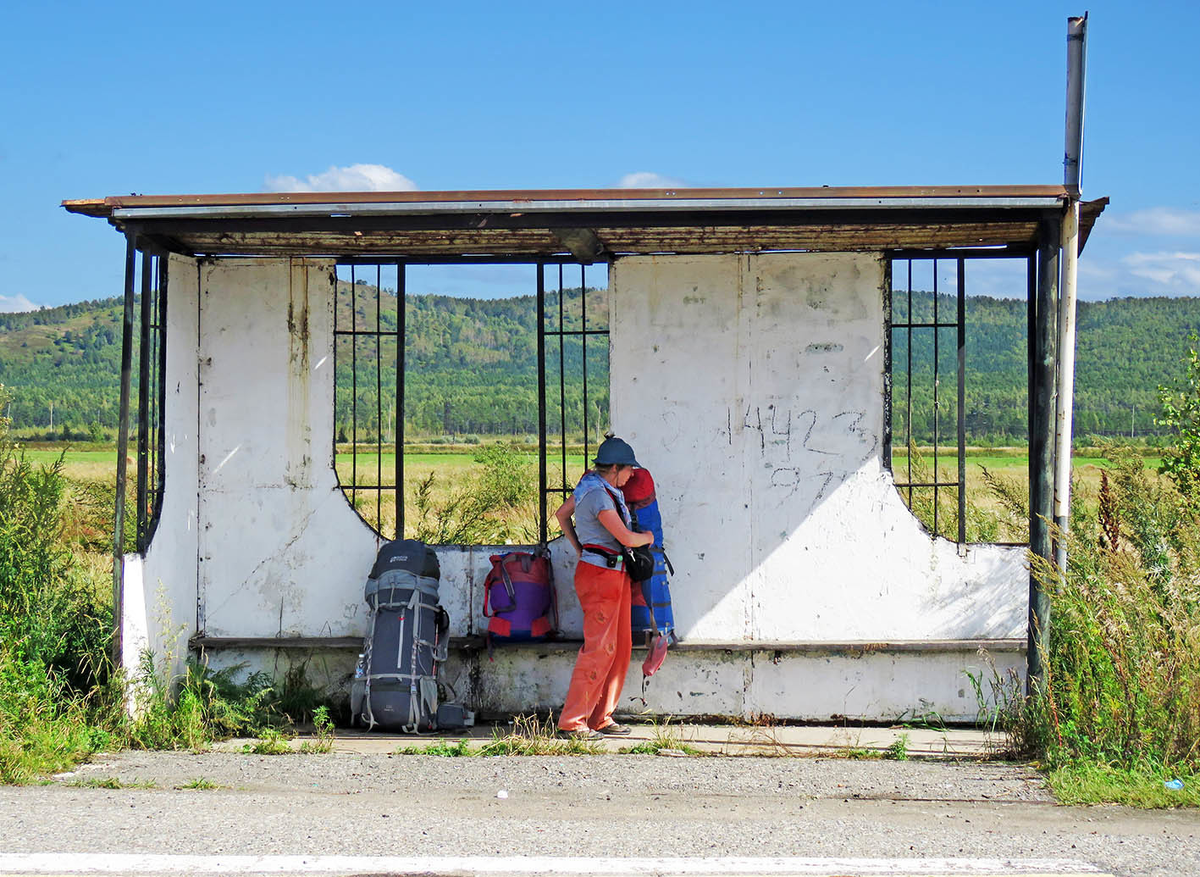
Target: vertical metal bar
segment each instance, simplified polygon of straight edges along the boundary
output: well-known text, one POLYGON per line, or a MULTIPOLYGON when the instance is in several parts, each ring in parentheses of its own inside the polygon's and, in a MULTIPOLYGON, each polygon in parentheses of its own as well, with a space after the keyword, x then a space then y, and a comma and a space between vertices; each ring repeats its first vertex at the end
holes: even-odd
POLYGON ((559 346, 560 350, 560 401, 561 477, 562 484, 561 489, 564 496, 567 490, 567 461, 565 389, 565 331, 563 289, 563 266, 560 262, 558 266, 559 346))
POLYGON ((164 253, 159 256, 159 287, 157 296, 158 310, 159 379, 157 383, 158 397, 158 417, 156 451, 157 458, 156 479, 156 490, 154 516, 157 521, 161 512, 163 489, 165 485, 165 419, 167 372, 167 331, 169 268, 169 256, 164 253))
POLYGON ((1038 262, 1035 254, 1027 258, 1027 427, 1028 468, 1029 500, 1029 539, 1033 536, 1033 510, 1037 505, 1036 489, 1037 481, 1034 472, 1035 457, 1032 452, 1035 420, 1035 384, 1036 376, 1034 364, 1036 359, 1037 315, 1038 262))
POLYGON ((406 263, 397 260, 397 277, 396 398, 396 415, 395 484, 397 511, 396 540, 404 539, 404 467, 403 458, 405 391, 406 303, 406 263))
MULTIPOLYGON (((1039 229, 1037 308, 1034 367, 1034 422, 1031 426, 1030 450, 1037 501, 1030 508, 1030 552, 1052 561, 1053 551, 1050 528, 1053 513, 1054 431, 1056 347, 1055 343, 1059 269, 1060 221, 1056 217, 1043 220, 1039 229)), ((1048 651, 1051 616, 1049 594, 1031 570, 1030 583, 1027 681, 1031 691, 1038 686, 1043 675, 1044 660, 1048 651)))
POLYGON ((538 405, 539 470, 539 543, 544 546, 548 541, 547 498, 547 464, 546 407, 545 318, 545 292, 544 275, 545 263, 539 262, 537 266, 536 298, 537 314, 538 405))
POLYGON ((339 429, 337 420, 338 416, 338 391, 339 353, 341 338, 338 333, 339 325, 338 314, 340 299, 336 265, 333 280, 333 324, 334 368, 333 408, 334 414, 334 428, 332 432, 332 457, 335 474, 340 486, 341 478, 337 470, 338 437, 339 429))
POLYGON ((351 453, 352 461, 351 495, 351 504, 357 512, 357 458, 358 454, 357 427, 357 350, 358 336, 356 298, 356 280, 355 267, 353 262, 350 267, 351 309, 350 315, 351 323, 351 332, 350 337, 352 348, 352 395, 351 406, 352 412, 351 423, 352 429, 351 433, 352 445, 351 453))
POLYGON ((938 328, 939 314, 938 260, 932 261, 933 269, 933 417, 933 531, 936 536, 939 532, 939 459, 939 389, 940 329, 938 328))
POLYGON ((139 377, 138 397, 137 474, 136 496, 137 500, 136 529, 136 549, 142 552, 145 548, 145 533, 147 520, 148 468, 150 367, 151 363, 150 336, 150 325, 152 321, 151 305, 152 255, 148 249, 142 252, 140 292, 139 377))
POLYGON ((126 461, 128 450, 132 357, 136 263, 136 233, 132 230, 126 230, 126 246, 120 394, 117 456, 116 489, 114 517, 113 614, 114 628, 112 646, 114 667, 122 667, 123 635, 123 578, 126 477, 126 461))
POLYGON ((892 258, 884 259, 884 277, 883 281, 884 291, 883 300, 885 333, 884 342, 884 362, 883 367, 884 387, 883 448, 882 446, 883 464, 886 470, 892 472, 892 405, 893 401, 892 394, 893 381, 892 366, 893 345, 892 310, 892 258))
POLYGON ((382 516, 381 512, 382 500, 382 438, 383 434, 382 423, 382 397, 381 388, 382 384, 381 341, 381 264, 376 264, 376 313, 375 334, 376 360, 377 442, 377 448, 376 459, 377 463, 376 498, 376 510, 375 529, 382 534, 382 516))
POLYGON ((158 439, 160 428, 159 388, 163 382, 160 367, 161 335, 158 324, 160 264, 164 254, 156 254, 151 263, 152 271, 149 353, 150 357, 148 394, 147 443, 147 491, 145 545, 153 536, 155 518, 154 509, 159 490, 158 473, 158 439))
POLYGON ((913 349, 913 323, 912 270, 913 260, 909 259, 907 263, 907 366, 906 429, 908 499, 908 506, 911 512, 913 501, 913 489, 911 485, 913 481, 912 460, 914 446, 912 420, 912 371, 913 349))
POLYGON ((580 291, 581 297, 581 332, 582 384, 584 459, 589 457, 588 409, 587 349, 586 345, 587 333, 586 290, 585 274, 586 266, 580 265, 581 275, 580 291))
POLYGON ((957 260, 957 425, 958 451, 958 544, 966 544, 966 478, 965 441, 965 353, 966 337, 965 314, 965 260, 961 256, 957 260))

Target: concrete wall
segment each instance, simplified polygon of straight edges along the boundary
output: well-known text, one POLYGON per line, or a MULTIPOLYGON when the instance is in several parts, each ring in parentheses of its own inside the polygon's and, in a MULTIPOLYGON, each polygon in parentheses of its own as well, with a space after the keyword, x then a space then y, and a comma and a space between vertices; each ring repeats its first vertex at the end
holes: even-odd
POLYGON ((229 259, 201 265, 199 506, 201 523, 199 559, 199 626, 209 636, 320 636, 362 630, 365 608, 358 590, 374 558, 378 541, 350 508, 341 491, 332 465, 333 429, 333 264, 319 261, 229 259))
POLYGON ((954 543, 930 537, 904 506, 883 463, 883 268, 878 256, 855 254, 772 254, 755 256, 646 257, 619 260, 612 271, 612 417, 615 429, 633 444, 640 460, 655 476, 679 594, 676 618, 685 638, 721 641, 821 641, 944 639, 1023 636, 1027 582, 1020 550, 974 545, 961 554, 954 543))
MULTIPOLYGON (((636 663, 627 689, 628 707, 683 714, 826 718, 831 715, 888 718, 919 710, 973 718, 974 702, 963 694, 963 667, 978 662, 969 645, 930 654, 875 651, 774 652, 775 643, 965 639, 1022 635, 1025 610, 1021 551, 991 547, 958 548, 927 535, 904 507, 881 464, 883 315, 881 262, 867 255, 795 255, 631 258, 619 261, 611 271, 613 423, 657 478, 668 546, 678 574, 673 584, 679 633, 688 643, 761 644, 764 650, 677 652, 641 701, 636 663)), ((361 636, 367 623, 361 588, 380 541, 349 507, 332 468, 334 266, 328 261, 292 259, 172 260, 169 302, 167 474, 164 513, 147 557, 127 560, 126 638, 161 650, 177 629, 152 621, 154 603, 169 605, 175 627, 216 637, 361 636)), ((501 711, 555 708, 562 703, 573 655, 569 648, 505 648, 494 661, 459 653, 446 668, 445 680, 476 707, 501 711)), ((493 549, 443 547, 442 597, 456 636, 482 631, 482 585, 493 549)), ((349 651, 308 654, 255 650, 213 653, 212 663, 278 670, 292 660, 306 660, 315 683, 343 687, 355 656, 349 651)), ((563 633, 578 638, 582 621, 571 583, 573 556, 561 542, 553 546, 563 633)), ((1016 652, 999 656, 1001 672, 1021 664, 1016 652)))

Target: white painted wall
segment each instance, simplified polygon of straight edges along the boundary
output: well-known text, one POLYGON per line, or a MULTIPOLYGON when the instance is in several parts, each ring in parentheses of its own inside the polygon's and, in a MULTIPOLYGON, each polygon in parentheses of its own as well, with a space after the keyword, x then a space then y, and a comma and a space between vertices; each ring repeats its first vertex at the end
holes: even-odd
POLYGON ((612 417, 617 433, 631 441, 641 461, 655 476, 669 552, 678 574, 672 586, 677 624, 686 639, 717 641, 815 641, 944 639, 1023 636, 1027 579, 1021 550, 971 545, 961 557, 955 544, 930 537, 904 506, 881 459, 884 330, 882 262, 871 254, 770 254, 766 255, 626 258, 615 263, 610 284, 612 417))
POLYGON ((200 265, 200 323, 199 590, 200 626, 208 636, 334 636, 363 630, 362 583, 374 559, 379 541, 348 506, 333 471, 333 264, 327 261, 226 259, 200 265))
MULTIPOLYGON (((678 574, 672 585, 679 633, 690 642, 827 642, 1001 637, 1023 635, 1026 579, 1020 550, 975 546, 960 557, 954 544, 930 538, 904 507, 881 463, 883 322, 881 261, 868 255, 790 255, 628 258, 610 272, 613 422, 657 478, 669 549, 678 574)), ((361 589, 380 541, 349 507, 333 472, 333 264, 323 260, 281 259, 171 260, 167 424, 169 448, 164 513, 146 560, 127 560, 127 631, 151 646, 171 632, 151 619, 160 581, 175 624, 216 637, 361 636, 367 623, 361 589)), ((646 698, 649 708, 686 714, 894 717, 926 700, 953 717, 969 652, 921 656, 767 655, 718 651, 673 656, 646 698)), ((459 694, 484 707, 516 711, 561 705, 572 656, 512 647, 490 661, 460 654, 446 669, 459 694)), ((481 589, 495 549, 443 547, 441 593, 456 636, 484 630, 481 589)), ((563 633, 578 638, 582 621, 571 583, 574 558, 561 542, 553 546, 563 633)), ((332 653, 308 659, 318 682, 344 686, 354 654, 332 653)), ((213 653, 214 664, 273 668, 279 652, 213 653)), ((627 696, 637 695, 636 663, 627 696)))

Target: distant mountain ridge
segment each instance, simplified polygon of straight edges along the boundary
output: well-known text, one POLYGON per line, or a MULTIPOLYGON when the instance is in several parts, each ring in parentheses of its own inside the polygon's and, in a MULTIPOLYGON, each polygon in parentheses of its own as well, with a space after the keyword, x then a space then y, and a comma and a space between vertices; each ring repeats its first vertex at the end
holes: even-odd
MULTIPOLYGON (((409 295, 406 313, 406 431, 413 437, 446 434, 531 434, 537 430, 536 305, 532 295, 497 300, 409 295)), ((122 302, 114 297, 17 314, 0 314, 0 380, 14 396, 5 413, 17 430, 69 430, 74 435, 117 426, 122 302)), ((1128 298, 1079 303, 1075 434, 1147 434, 1157 409, 1157 387, 1181 378, 1189 333, 1200 332, 1200 298, 1128 298)), ((1022 440, 1025 432, 1026 327, 1024 302, 972 296, 967 299, 967 425, 972 441, 1022 440)), ((931 434, 932 339, 918 332, 913 338, 913 434, 919 441, 931 434)), ((607 408, 607 346, 601 336, 588 343, 589 422, 593 425, 607 408)), ((394 402, 394 379, 384 382, 380 401, 374 398, 374 346, 361 346, 360 370, 371 369, 367 390, 359 386, 360 428, 366 411, 382 408, 386 425, 394 402)), ((940 435, 953 435, 954 352, 951 333, 942 337, 940 435)), ((581 409, 582 358, 577 338, 567 342, 563 372, 567 379, 568 427, 581 409)), ((893 351, 895 391, 906 390, 907 338, 898 331, 893 351)), ((339 368, 338 428, 349 422, 351 374, 348 368, 339 368)), ((606 320, 603 291, 588 290, 589 323, 606 320)), ((386 329, 396 326, 395 295, 383 292, 380 318, 386 329)), ((358 305, 359 320, 374 322, 374 288, 366 287, 358 305)), ((905 404, 898 398, 893 405, 897 442, 903 441, 905 404)), ((558 368, 556 339, 547 344, 549 375, 557 381, 558 368)), ((932 305, 931 293, 914 293, 914 316, 932 305)), ((394 340, 379 345, 381 363, 394 362, 394 340)), ((579 289, 564 291, 564 305, 578 303, 579 289)), ((339 321, 349 326, 349 305, 339 304, 339 321)), ((556 319, 557 303, 547 311, 556 319)))

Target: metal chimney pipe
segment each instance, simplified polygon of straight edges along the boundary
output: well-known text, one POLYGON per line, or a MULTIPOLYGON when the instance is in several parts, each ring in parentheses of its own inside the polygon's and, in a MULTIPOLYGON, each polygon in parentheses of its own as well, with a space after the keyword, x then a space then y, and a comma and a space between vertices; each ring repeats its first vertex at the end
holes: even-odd
POLYGON ((1055 436, 1054 520, 1060 532, 1055 549, 1055 563, 1064 574, 1067 566, 1066 540, 1070 519, 1071 477, 1073 422, 1073 402, 1075 375, 1076 315, 1079 211, 1085 82, 1087 13, 1081 18, 1068 18, 1068 81, 1067 86, 1065 184, 1069 196, 1065 208, 1061 227, 1062 273, 1058 314, 1058 363, 1055 436))
POLYGON ((1084 17, 1068 17, 1067 50, 1068 69, 1065 137, 1064 184, 1073 199, 1078 199, 1081 193, 1082 159, 1085 97, 1087 25, 1088 15, 1085 11, 1084 17))

